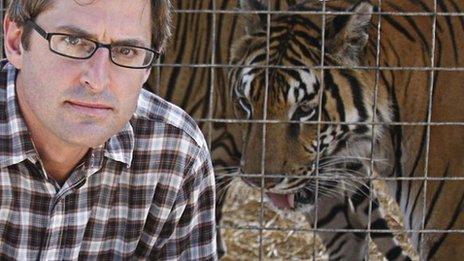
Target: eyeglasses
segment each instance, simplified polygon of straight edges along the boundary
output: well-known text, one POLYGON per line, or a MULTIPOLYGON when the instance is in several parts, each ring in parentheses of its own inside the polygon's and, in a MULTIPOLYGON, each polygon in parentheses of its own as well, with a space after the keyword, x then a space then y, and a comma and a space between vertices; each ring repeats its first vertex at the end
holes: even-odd
POLYGON ((137 69, 142 69, 151 67, 153 63, 159 56, 159 52, 145 47, 128 45, 118 45, 104 44, 78 36, 64 33, 48 33, 33 21, 27 19, 26 24, 30 25, 33 29, 49 42, 49 49, 56 54, 66 57, 77 59, 89 59, 100 47, 107 48, 109 51, 111 61, 115 64, 122 67, 137 69))

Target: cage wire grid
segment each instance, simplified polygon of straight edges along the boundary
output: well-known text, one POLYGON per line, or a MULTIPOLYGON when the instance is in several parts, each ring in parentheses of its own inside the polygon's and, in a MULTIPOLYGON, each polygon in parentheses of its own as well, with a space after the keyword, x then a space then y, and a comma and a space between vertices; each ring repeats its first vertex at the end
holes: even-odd
MULTIPOLYGON (((397 70, 428 71, 430 75, 429 101, 432 101, 434 71, 463 71, 464 67, 435 67, 435 56, 436 26, 437 16, 464 16, 463 12, 453 13, 449 13, 437 12, 437 1, 435 0, 433 6, 433 12, 403 12, 400 14, 396 12, 383 12, 381 9, 382 0, 378 1, 379 11, 374 13, 379 17, 377 32, 377 45, 376 66, 372 67, 366 66, 325 66, 323 60, 325 55, 321 55, 321 62, 319 66, 310 67, 312 68, 321 69, 321 78, 323 79, 324 69, 336 69, 351 68, 369 70, 375 70, 376 74, 374 98, 373 111, 375 111, 377 104, 377 98, 379 75, 380 70, 397 70), (381 22, 382 15, 417 16, 433 16, 431 59, 430 66, 424 67, 400 67, 390 66, 386 67, 380 65, 379 56, 380 52, 381 22)), ((269 81, 269 68, 283 68, 287 69, 308 68, 307 66, 278 66, 269 64, 269 37, 266 43, 267 56, 266 54, 266 66, 243 66, 246 67, 264 68, 266 76, 265 80, 264 109, 263 120, 247 120, 203 118, 195 119, 200 122, 239 123, 262 123, 262 134, 261 173, 251 174, 242 174, 242 176, 253 176, 260 175, 262 182, 262 188, 264 185, 265 170, 266 138, 266 124, 292 123, 297 123, 292 121, 275 121, 267 119, 267 105, 269 81)), ((463 180, 463 177, 428 177, 429 154, 430 126, 448 125, 455 126, 462 126, 464 122, 432 122, 431 118, 432 112, 432 103, 429 102, 426 122, 376 122, 376 118, 369 124, 374 125, 384 124, 385 125, 398 125, 427 126, 426 137, 425 170, 424 177, 403 177, 399 178, 377 177, 372 177, 374 158, 372 154, 370 160, 371 168, 369 172, 368 179, 393 180, 420 180, 424 181, 423 206, 428 206, 425 198, 428 180, 463 180)), ((177 10, 178 13, 211 13, 214 21, 217 14, 254 13, 259 13, 266 14, 267 23, 266 32, 268 36, 270 35, 270 20, 271 14, 283 14, 287 13, 322 14, 319 12, 303 12, 273 11, 269 9, 270 1, 268 0, 268 10, 252 12, 232 10, 217 10, 214 6, 212 10, 177 10)), ((267 230, 263 226, 263 209, 264 189, 260 189, 261 206, 259 216, 259 227, 240 227, 236 229, 259 229, 259 260, 263 259, 263 230, 267 230)), ((183 66, 211 68, 211 74, 214 75, 214 68, 231 68, 235 65, 221 64, 217 64, 213 62, 212 64, 164 64, 160 66, 170 67, 183 66)), ((317 231, 324 231, 331 232, 344 231, 349 232, 354 230, 333 229, 321 229, 317 227, 317 204, 315 211, 316 211, 315 226, 309 230, 300 230, 310 232, 315 236, 317 231)), ((421 228, 419 232, 435 232, 462 233, 462 230, 436 230, 424 228, 425 220, 425 207, 424 207, 421 228)), ((321 111, 319 107, 318 121, 314 122, 308 121, 318 126, 317 131, 320 135, 320 125, 328 123, 335 124, 358 124, 353 122, 325 122, 321 120, 321 111)), ((372 204, 369 205, 368 230, 355 230, 361 232, 383 232, 370 229, 372 204)), ((322 20, 324 25, 325 21, 325 14, 332 14, 334 13, 325 11, 325 0, 323 4, 322 20)), ((215 30, 213 30, 212 42, 216 43, 215 30)), ((324 35, 322 38, 322 45, 321 52, 324 53, 324 35)), ((316 167, 316 179, 320 179, 318 172, 316 167)), ((273 177, 286 177, 283 175, 273 175, 273 177)), ((343 14, 350 14, 350 12, 336 12, 343 14)), ((212 61, 215 61, 214 56, 215 52, 212 53, 212 61)), ((313 256, 315 256, 316 249, 313 247, 313 256)), ((372 128, 372 136, 374 136, 375 128, 372 128)), ((417 230, 405 230, 409 232, 417 232, 417 230)), ((319 152, 317 158, 316 165, 319 161, 319 152)), ((318 191, 316 188, 316 202, 317 200, 318 191)), ((372 138, 372 149, 375 144, 372 138)), ((210 107, 210 115, 214 107, 210 107)), ((322 80, 321 93, 324 85, 322 80)), ((214 89, 214 82, 212 86, 212 92, 214 89)), ((280 228, 267 228, 271 230, 280 228)), ((326 31, 322 30, 322 36, 326 31)), ((365 259, 369 260, 368 254, 365 259)))
MULTIPOLYGON (((209 91, 208 111, 206 117, 196 117, 195 120, 199 123, 206 123, 207 131, 206 139, 210 148, 212 147, 213 124, 217 123, 224 124, 251 123, 262 124, 261 169, 261 173, 248 173, 240 174, 241 177, 261 177, 261 188, 257 199, 259 204, 258 222, 253 224, 227 225, 221 224, 217 226, 221 229, 244 230, 258 231, 258 246, 256 259, 263 260, 270 259, 264 251, 265 232, 274 231, 303 233, 315 239, 318 232, 328 233, 345 232, 383 233, 387 231, 371 229, 372 195, 370 195, 370 202, 368 212, 368 229, 347 229, 318 227, 318 204, 315 205, 315 215, 313 228, 267 226, 265 218, 266 212, 264 185, 265 177, 270 177, 265 172, 266 145, 268 141, 266 137, 268 125, 275 124, 302 123, 298 121, 286 120, 273 120, 267 118, 267 106, 270 69, 313 69, 320 70, 321 79, 324 79, 324 70, 337 69, 348 69, 371 70, 375 71, 375 83, 372 110, 377 111, 378 88, 381 71, 424 71, 428 73, 430 80, 428 96, 427 121, 420 121, 378 122, 375 116, 371 122, 327 121, 322 120, 322 93, 324 89, 324 81, 321 81, 321 87, 318 94, 318 116, 316 121, 310 121, 303 123, 317 125, 317 134, 319 138, 321 131, 321 125, 326 124, 355 125, 359 124, 373 126, 371 136, 375 136, 376 126, 380 125, 401 126, 422 126, 426 128, 426 135, 424 173, 423 177, 383 177, 374 175, 374 165, 375 159, 373 154, 375 142, 372 137, 371 142, 370 168, 367 177, 349 177, 353 179, 376 181, 423 181, 422 206, 427 206, 426 194, 428 181, 464 181, 464 177, 428 177, 431 127, 436 126, 464 126, 464 121, 444 121, 436 122, 432 121, 434 82, 436 72, 464 72, 464 67, 442 66, 435 66, 436 59, 435 54, 438 17, 464 17, 464 10, 457 12, 437 12, 437 0, 433 0, 433 12, 387 12, 382 10, 382 3, 389 0, 377 0, 378 9, 372 15, 377 16, 376 55, 375 66, 332 66, 324 64, 326 16, 336 14, 353 14, 353 12, 341 11, 326 11, 326 3, 332 0, 322 0, 322 11, 297 11, 271 10, 271 0, 267 0, 268 10, 263 11, 227 10, 218 8, 215 0, 200 0, 203 1, 210 1, 210 8, 194 10, 180 9, 173 10, 177 15, 184 14, 209 14, 211 18, 211 33, 209 37, 212 44, 210 63, 162 63, 158 61, 154 68, 156 75, 156 88, 160 88, 161 82, 159 77, 162 68, 176 67, 209 69, 210 82, 209 91), (242 120, 231 118, 215 118, 214 111, 217 69, 229 69, 237 66, 231 65, 225 62, 218 62, 216 55, 216 46, 221 43, 217 33, 217 15, 242 15, 244 14, 266 14, 266 66, 242 66, 249 68, 261 68, 265 70, 265 87, 263 109, 264 114, 261 120, 242 120), (322 15, 322 25, 321 60, 319 65, 311 66, 290 66, 270 65, 270 30, 271 16, 280 14, 322 15), (380 47, 382 23, 382 19, 384 15, 418 17, 431 17, 433 21, 431 30, 432 34, 429 66, 418 67, 408 66, 382 66, 380 62, 381 51, 380 47)), ((462 229, 425 229, 426 208, 423 207, 420 229, 392 229, 386 232, 449 233, 464 233, 462 229)), ((309 177, 316 180, 315 200, 317 203, 319 181, 324 179, 319 173, 320 142, 317 138, 317 153, 315 177, 309 177)), ((314 243, 311 250, 313 259, 319 259, 317 247, 314 243)), ((2 26, 6 0, 0 0, 2 26)), ((237 177, 237 173, 225 174, 223 176, 237 177)), ((283 178, 287 176, 276 174, 271 177, 283 178)), ((373 191, 371 181, 369 193, 373 191)), ((366 254, 366 260, 370 260, 370 255, 366 254)), ((240 255, 230 259, 241 259, 240 255)), ((424 238, 421 236, 421 245, 424 238)), ((419 255, 422 250, 419 246, 419 255)))

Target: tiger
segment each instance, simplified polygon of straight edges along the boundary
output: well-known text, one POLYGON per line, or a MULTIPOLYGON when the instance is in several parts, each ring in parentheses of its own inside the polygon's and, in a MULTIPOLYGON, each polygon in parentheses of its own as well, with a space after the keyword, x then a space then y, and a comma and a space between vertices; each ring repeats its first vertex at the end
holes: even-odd
POLYGON ((440 13, 458 13, 464 11, 464 2, 456 0, 433 1, 429 0, 341 1, 306 1, 288 8, 289 14, 266 14, 267 7, 265 1, 241 0, 241 9, 248 11, 244 18, 245 34, 232 43, 228 81, 228 100, 232 101, 236 118, 240 120, 242 133, 241 165, 242 179, 252 187, 262 188, 275 207, 304 213, 310 223, 317 229, 329 253, 329 260, 363 260, 366 255, 367 229, 373 230, 369 235, 388 260, 410 260, 407 254, 391 235, 371 183, 373 178, 382 179, 387 183, 390 195, 399 203, 410 239, 422 260, 459 260, 464 254, 464 248, 460 247, 464 241, 464 131, 459 123, 464 121, 464 107, 458 102, 463 98, 464 66, 464 16, 440 13), (324 10, 342 14, 315 15, 324 10), (332 233, 334 228, 341 229, 346 233, 332 233), (400 12, 407 14, 393 15, 400 12))

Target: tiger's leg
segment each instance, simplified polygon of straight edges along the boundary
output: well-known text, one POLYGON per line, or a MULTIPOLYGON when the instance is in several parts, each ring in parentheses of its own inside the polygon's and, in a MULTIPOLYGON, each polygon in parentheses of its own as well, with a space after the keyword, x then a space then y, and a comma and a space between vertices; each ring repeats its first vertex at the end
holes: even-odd
MULTIPOLYGON (((326 248, 330 260, 363 260, 368 249, 365 233, 340 231, 336 231, 357 228, 351 224, 350 217, 352 214, 342 195, 336 198, 332 197, 319 199, 317 205, 317 228, 323 230, 317 232, 326 248)), ((312 227, 316 227, 315 220, 316 211, 314 209, 305 215, 312 227)))
POLYGON ((346 200, 353 216, 350 217, 350 222, 357 228, 367 229, 368 222, 370 222, 370 229, 376 231, 369 234, 372 240, 376 245, 379 251, 385 256, 387 260, 411 260, 407 254, 392 233, 385 218, 386 216, 384 210, 380 207, 378 199, 375 192, 369 193, 369 181, 366 184, 350 195, 346 195, 346 200), (369 219, 369 210, 370 212, 370 221, 369 219), (368 200, 370 196, 372 200, 368 200))
MULTIPOLYGON (((330 260, 364 260, 368 250, 367 233, 358 231, 351 232, 343 231, 337 232, 336 230, 367 230, 369 206, 370 202, 369 197, 369 184, 362 186, 355 193, 342 195, 338 198, 323 198, 319 200, 317 214, 317 227, 323 229, 318 234, 322 240, 327 250, 330 260), (333 229, 335 231, 324 231, 333 229)), ((377 246, 380 252, 389 260, 410 260, 410 259, 395 239, 392 233, 388 232, 389 228, 374 193, 372 198, 373 206, 371 209, 371 224, 370 228, 373 230, 385 230, 385 232, 370 233, 371 238, 377 246)), ((305 216, 314 227, 315 215, 314 210, 305 216)))

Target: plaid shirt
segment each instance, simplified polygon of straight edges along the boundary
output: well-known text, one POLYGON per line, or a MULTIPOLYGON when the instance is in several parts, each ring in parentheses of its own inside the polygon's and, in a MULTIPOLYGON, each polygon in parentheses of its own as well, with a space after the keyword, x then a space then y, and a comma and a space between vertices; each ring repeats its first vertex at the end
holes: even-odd
POLYGON ((20 113, 15 92, 15 68, 5 60, 1 62, 0 83, 0 259, 29 260, 101 260, 143 259, 156 260, 216 260, 215 201, 214 177, 207 146, 199 129, 191 118, 181 110, 147 91, 142 90, 136 111, 128 124, 102 146, 90 150, 82 164, 75 168, 62 187, 46 174, 28 133, 24 120, 20 113))

